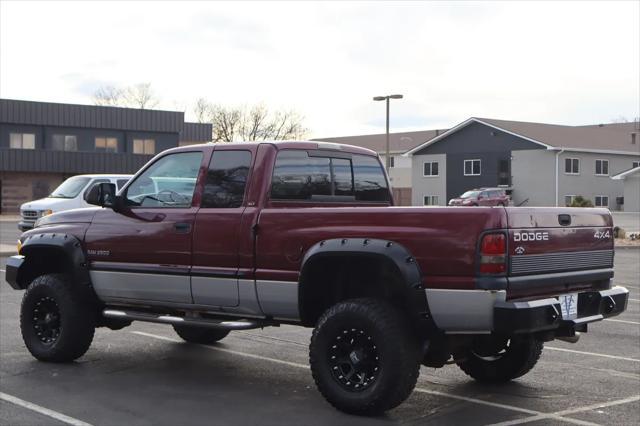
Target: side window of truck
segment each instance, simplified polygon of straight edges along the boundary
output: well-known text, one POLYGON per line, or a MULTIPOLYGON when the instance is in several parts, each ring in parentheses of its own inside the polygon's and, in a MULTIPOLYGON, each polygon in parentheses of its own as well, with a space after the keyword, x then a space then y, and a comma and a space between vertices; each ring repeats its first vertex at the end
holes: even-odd
POLYGON ((184 152, 167 155, 159 159, 134 180, 127 188, 125 197, 128 205, 134 207, 169 208, 183 208, 191 206, 196 182, 202 161, 202 152, 184 152))
POLYGON ((331 176, 330 159, 326 157, 309 157, 307 151, 297 150, 283 150, 278 153, 272 179, 271 198, 275 200, 310 200, 314 197, 321 196, 331 196, 331 176))
POLYGON ((126 179, 118 179, 116 182, 117 189, 118 191, 129 181, 126 179))
POLYGON ((244 197, 247 179, 249 172, 251 160, 251 155, 250 151, 239 150, 237 151, 214 151, 207 173, 203 195, 201 203, 201 208, 236 208, 242 205, 244 197))
POLYGON ((355 195, 357 201, 378 202, 390 202, 390 195, 388 185, 381 165, 377 158, 363 155, 353 155, 352 159, 354 180, 355 184, 355 195))
POLYGON ((278 153, 272 179, 271 200, 288 200, 329 202, 346 201, 390 202, 389 191, 382 167, 377 158, 368 156, 355 154, 348 158, 342 158, 311 156, 305 151, 299 150, 283 150, 278 153))

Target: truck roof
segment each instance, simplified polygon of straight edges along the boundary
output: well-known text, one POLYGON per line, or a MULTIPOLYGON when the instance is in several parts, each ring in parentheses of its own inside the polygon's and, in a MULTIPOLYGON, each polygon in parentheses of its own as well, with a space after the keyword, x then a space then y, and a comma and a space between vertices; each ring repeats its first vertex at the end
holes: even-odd
POLYGON ((343 152, 373 156, 377 157, 379 155, 374 151, 369 149, 351 145, 330 142, 314 141, 262 141, 258 142, 210 142, 202 144, 195 144, 171 149, 171 151, 180 151, 187 150, 197 147, 215 147, 215 149, 239 149, 251 147, 255 147, 261 144, 267 144, 272 145, 279 149, 332 150, 343 152))

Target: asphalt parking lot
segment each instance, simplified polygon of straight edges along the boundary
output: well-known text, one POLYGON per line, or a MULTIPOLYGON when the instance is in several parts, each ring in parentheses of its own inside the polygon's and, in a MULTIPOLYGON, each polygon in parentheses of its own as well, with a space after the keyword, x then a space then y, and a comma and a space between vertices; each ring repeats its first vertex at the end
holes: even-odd
MULTIPOLYGON (((593 325, 576 345, 557 341, 547 344, 540 362, 531 373, 505 386, 477 385, 453 365, 440 369, 422 368, 416 391, 403 405, 381 417, 361 418, 340 413, 327 404, 316 389, 308 369, 307 354, 310 330, 291 326, 233 333, 216 345, 205 346, 182 343, 169 326, 138 323, 119 331, 98 329, 92 346, 85 356, 71 364, 44 364, 33 359, 22 343, 18 323, 21 292, 12 290, 4 281, 5 257, 0 260, 0 425, 202 425, 206 424, 254 425, 499 424, 603 424, 640 425, 640 249, 618 249, 615 256, 616 284, 628 287, 631 293, 628 311, 616 318, 593 325)), ((11 230, 12 222, 0 227, 2 243, 13 244, 18 233, 11 230)))

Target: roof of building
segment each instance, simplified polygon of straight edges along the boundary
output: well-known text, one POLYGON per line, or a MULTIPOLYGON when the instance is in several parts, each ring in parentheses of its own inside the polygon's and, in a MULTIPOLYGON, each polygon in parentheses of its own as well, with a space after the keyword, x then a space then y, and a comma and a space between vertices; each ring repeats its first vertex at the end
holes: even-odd
POLYGON ((212 129, 212 124, 190 123, 184 123, 184 112, 174 111, 151 110, 105 106, 53 103, 6 99, 0 99, 0 122, 13 124, 106 129, 118 130, 180 133, 180 140, 189 141, 211 141, 212 129))
MULTIPOLYGON (((440 134, 444 133, 446 129, 441 130, 432 130, 408 132, 390 133, 390 152, 405 152, 425 142, 430 140, 440 134)), ((386 151, 386 133, 380 134, 362 135, 338 137, 320 138, 311 139, 314 141, 323 141, 336 143, 353 145, 367 148, 382 154, 386 151)))
POLYGON ((472 117, 435 138, 410 150, 405 154, 410 155, 445 138, 449 135, 473 123, 483 124, 541 145, 548 149, 561 150, 629 154, 640 155, 640 131, 637 123, 614 123, 594 125, 578 126, 512 121, 472 117), (635 139, 632 139, 632 133, 636 134, 635 139), (633 145, 632 140, 637 141, 633 145))
POLYGON ((623 180, 629 176, 637 174, 640 174, 640 166, 637 167, 633 168, 632 168, 615 175, 611 177, 611 179, 618 180, 623 180))

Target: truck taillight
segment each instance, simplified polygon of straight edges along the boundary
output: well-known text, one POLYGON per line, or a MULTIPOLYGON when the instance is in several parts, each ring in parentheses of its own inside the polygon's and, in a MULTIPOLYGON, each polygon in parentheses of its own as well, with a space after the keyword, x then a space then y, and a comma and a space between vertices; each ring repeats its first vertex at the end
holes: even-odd
POLYGON ((498 274, 506 272, 506 239, 504 233, 492 233, 483 236, 480 247, 480 266, 479 270, 481 273, 492 274, 498 274))

